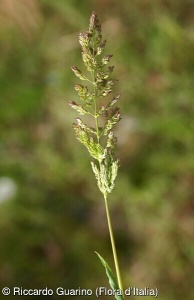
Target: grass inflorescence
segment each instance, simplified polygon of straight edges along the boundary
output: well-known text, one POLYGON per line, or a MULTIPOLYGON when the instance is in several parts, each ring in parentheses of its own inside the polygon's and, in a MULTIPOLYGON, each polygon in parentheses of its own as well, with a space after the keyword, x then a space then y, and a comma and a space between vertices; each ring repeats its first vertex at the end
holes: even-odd
MULTIPOLYGON (((95 12, 93 12, 90 18, 89 27, 85 34, 80 33, 79 37, 82 53, 82 58, 87 71, 87 76, 77 67, 73 65, 72 70, 79 79, 86 82, 89 85, 75 84, 75 90, 77 91, 80 101, 78 104, 70 100, 69 105, 81 115, 90 115, 94 121, 94 127, 86 125, 79 116, 73 126, 77 139, 86 147, 90 155, 93 159, 91 162, 92 169, 96 177, 98 186, 104 197, 108 223, 117 277, 116 282, 111 270, 105 260, 99 255, 98 255, 106 270, 112 288, 118 287, 123 293, 122 283, 115 244, 108 204, 108 196, 112 191, 118 171, 119 161, 115 157, 115 152, 117 143, 117 139, 114 134, 113 130, 114 126, 118 123, 121 118, 120 109, 115 105, 120 98, 120 94, 116 94, 110 100, 109 97, 117 80, 112 78, 114 66, 109 65, 112 55, 108 54, 104 55, 106 40, 103 40, 101 32, 101 26, 95 12)), ((124 299, 124 296, 114 296, 118 299, 124 299)))

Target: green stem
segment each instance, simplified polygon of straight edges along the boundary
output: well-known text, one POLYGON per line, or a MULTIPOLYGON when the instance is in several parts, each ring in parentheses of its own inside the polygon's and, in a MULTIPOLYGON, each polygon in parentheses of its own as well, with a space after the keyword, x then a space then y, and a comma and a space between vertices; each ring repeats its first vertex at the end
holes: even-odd
POLYGON ((109 231, 111 242, 113 254, 115 266, 117 278, 119 288, 122 292, 123 298, 124 300, 124 292, 122 282, 120 271, 118 259, 117 254, 114 238, 114 236, 112 228, 111 218, 110 216, 108 204, 107 197, 108 196, 104 195, 106 211, 108 224, 109 231))
POLYGON ((97 93, 96 86, 95 77, 95 73, 94 69, 92 73, 92 77, 94 88, 94 111, 95 123, 97 135, 97 139, 98 143, 100 142, 100 138, 99 129, 98 122, 97 107, 97 93))

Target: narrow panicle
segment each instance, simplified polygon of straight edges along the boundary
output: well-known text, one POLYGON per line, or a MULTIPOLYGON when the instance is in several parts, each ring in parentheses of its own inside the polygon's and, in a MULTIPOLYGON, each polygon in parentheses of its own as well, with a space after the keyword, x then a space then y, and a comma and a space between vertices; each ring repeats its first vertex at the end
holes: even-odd
POLYGON ((120 110, 115 105, 120 97, 120 94, 115 95, 112 100, 108 100, 103 104, 99 105, 99 99, 102 98, 104 99, 112 93, 114 85, 118 81, 111 77, 115 66, 108 66, 113 54, 103 54, 106 44, 106 40, 102 39, 101 26, 97 16, 95 12, 93 12, 90 18, 88 31, 79 34, 79 41, 81 46, 82 58, 87 71, 91 75, 88 77, 77 67, 72 65, 72 70, 76 76, 81 80, 89 83, 89 85, 76 84, 75 87, 82 104, 77 103, 73 101, 68 102, 70 106, 81 115, 89 114, 90 116, 94 118, 94 127, 87 126, 77 117, 77 123, 74 127, 78 139, 87 149, 90 155, 97 161, 97 165, 93 162, 92 168, 97 179, 98 187, 103 194, 107 194, 112 191, 118 168, 118 161, 115 157, 116 142, 117 140, 113 133, 114 126, 118 123, 121 118, 120 110), (101 143, 102 137, 106 137, 106 143, 101 143), (99 126, 100 121, 103 125, 99 126), (102 117, 104 117, 104 122, 102 121, 102 117))

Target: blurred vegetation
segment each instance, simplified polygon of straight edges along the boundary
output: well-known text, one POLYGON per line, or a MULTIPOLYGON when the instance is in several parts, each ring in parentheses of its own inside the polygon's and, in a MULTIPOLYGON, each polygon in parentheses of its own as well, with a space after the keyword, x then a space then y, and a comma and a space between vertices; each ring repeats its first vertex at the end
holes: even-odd
MULTIPOLYGON (((98 286, 107 286, 107 281, 101 266, 94 253, 95 250, 101 253, 110 263, 112 258, 103 201, 99 192, 84 148, 76 140, 71 126, 75 115, 66 104, 77 97, 73 87, 77 81, 69 68, 73 65, 82 66, 81 54, 77 34, 86 30, 91 12, 95 9, 102 24, 103 35, 107 40, 107 53, 114 54, 115 76, 120 80, 116 88, 123 93, 120 102, 123 118, 117 128, 117 135, 119 139, 118 155, 121 165, 112 199, 111 211, 114 218, 114 227, 125 287, 158 287, 160 300, 194 299, 194 234, 194 93, 194 2, 190 0, 181 1, 175 0, 149 0, 119 1, 111 0, 97 1, 27 0, 1 0, 0 5, 0 134, 0 181, 8 177, 17 187, 15 195, 10 200, 0 199, 0 288, 7 286, 21 286, 25 288, 42 288, 46 286, 53 289, 59 286, 66 288, 89 288, 94 289, 98 286)), ((57 299, 56 294, 48 298, 57 299)))

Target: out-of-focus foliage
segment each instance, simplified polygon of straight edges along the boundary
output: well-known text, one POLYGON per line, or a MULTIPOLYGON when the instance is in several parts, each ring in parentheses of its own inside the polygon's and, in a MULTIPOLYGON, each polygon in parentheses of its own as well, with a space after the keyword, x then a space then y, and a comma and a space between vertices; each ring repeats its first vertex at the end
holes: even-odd
POLYGON ((118 144, 118 154, 121 164, 112 200, 112 212, 117 243, 125 287, 158 287, 161 300, 193 300, 194 238, 194 63, 194 2, 190 0, 181 1, 123 0, 86 1, 39 0, 1 0, 0 9, 0 182, 12 182, 12 186, 16 185, 15 196, 8 200, 0 189, 0 289, 4 286, 19 286, 35 288, 54 287, 74 288, 78 287, 94 289, 98 286, 106 285, 106 278, 101 276, 101 266, 94 253, 95 249, 110 261, 111 253, 103 203, 90 167, 89 158, 80 144, 76 141, 72 128, 72 121, 76 115, 68 106, 68 100, 76 100, 73 86, 77 82, 70 69, 71 65, 82 66, 81 55, 78 40, 78 33, 86 30, 91 12, 95 9, 102 24, 103 36, 107 38, 107 52, 113 53, 116 77, 119 78, 118 91, 122 91, 121 106, 123 118, 117 128, 118 144))

